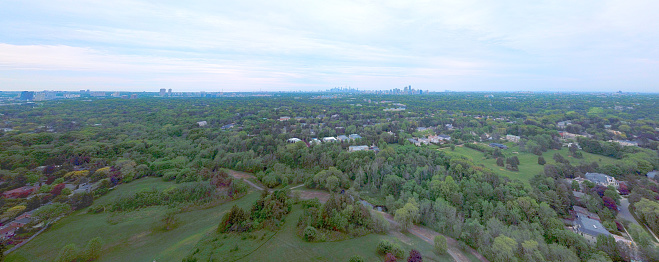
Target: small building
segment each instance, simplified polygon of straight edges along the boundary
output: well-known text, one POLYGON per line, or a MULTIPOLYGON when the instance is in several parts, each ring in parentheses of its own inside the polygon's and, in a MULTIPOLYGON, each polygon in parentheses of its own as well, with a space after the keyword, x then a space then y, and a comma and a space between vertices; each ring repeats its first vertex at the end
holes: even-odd
POLYGON ((657 170, 653 171, 652 171, 648 173, 647 174, 646 176, 650 179, 654 179, 658 174, 659 176, 659 171, 655 171, 657 170))
POLYGON ((286 121, 290 120, 290 117, 286 116, 283 116, 279 118, 279 121, 286 121))
POLYGON ((199 125, 197 126, 202 127, 207 125, 207 121, 200 121, 196 123, 199 125))
POLYGON ((416 140, 420 142, 419 143, 426 145, 429 145, 430 144, 430 140, 427 138, 419 138, 416 140))
POLYGON ((613 187, 618 188, 619 184, 617 180, 614 178, 608 175, 599 173, 586 173, 585 176, 586 179, 598 185, 601 185, 606 187, 611 186, 615 186, 613 187))
POLYGON ((596 243, 597 236, 602 235, 612 235, 608 231, 599 221, 582 216, 578 216, 576 222, 575 220, 575 225, 574 229, 576 233, 584 237, 589 243, 594 244, 596 243))
POLYGON ((321 141, 317 138, 312 138, 310 144, 313 145, 317 144, 321 144, 321 141))
POLYGON ((338 140, 334 137, 324 137, 322 140, 322 141, 327 143, 328 142, 335 142, 338 140))
POLYGON ((489 146, 493 148, 507 149, 508 147, 505 145, 497 143, 490 143, 489 146))
POLYGON ((22 187, 7 191, 3 193, 3 197, 13 199, 18 198, 22 198, 26 197, 32 193, 33 192, 39 189, 39 187, 31 186, 26 186, 22 187))
POLYGON ((559 121, 561 122, 557 122, 557 127, 561 129, 566 129, 564 128, 568 127, 566 126, 571 124, 571 121, 559 121))
POLYGON ((349 139, 349 137, 344 135, 339 135, 337 138, 338 140, 342 142, 350 140, 349 139))
POLYGON ((362 145, 360 146, 349 146, 348 151, 349 152, 364 151, 368 151, 369 149, 370 148, 366 145, 362 145))
POLYGON ((222 125, 221 129, 224 130, 230 129, 234 127, 234 124, 228 124, 223 126, 222 125))
POLYGON ((294 143, 301 142, 302 140, 298 138, 291 138, 286 141, 289 143, 294 143))
POLYGON ((422 144, 419 141, 413 138, 408 138, 407 140, 411 143, 417 146, 419 146, 422 144))
POLYGON ((508 134, 507 136, 506 134, 506 140, 509 141, 514 142, 516 143, 520 141, 520 136, 517 136, 508 134))
POLYGON ((350 134, 349 137, 351 139, 361 139, 362 137, 360 135, 356 134, 350 134))

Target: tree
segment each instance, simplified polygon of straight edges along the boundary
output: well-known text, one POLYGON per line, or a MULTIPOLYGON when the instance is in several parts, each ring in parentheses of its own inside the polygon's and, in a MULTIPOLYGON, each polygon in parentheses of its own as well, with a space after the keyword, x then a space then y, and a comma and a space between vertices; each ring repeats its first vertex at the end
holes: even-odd
POLYGON ((71 208, 68 204, 64 203, 58 203, 56 202, 49 205, 44 206, 40 208, 34 212, 33 216, 38 218, 43 221, 48 221, 67 214, 71 212, 71 208))
POLYGON ((394 220, 400 224, 403 230, 406 230, 417 221, 419 213, 418 205, 414 199, 410 199, 402 208, 398 209, 395 213, 394 220))
POLYGON ((356 255, 352 256, 349 260, 349 262, 365 262, 365 259, 359 255, 356 255))
POLYGON ((58 256, 56 260, 58 262, 69 262, 74 261, 77 259, 79 251, 77 246, 74 244, 68 244, 61 249, 58 256))
POLYGON ((504 162, 502 158, 500 156, 498 159, 497 157, 496 163, 497 165, 502 167, 504 166, 504 162))
POLYGON ((597 250, 603 251, 605 253, 612 259, 616 261, 619 261, 619 256, 618 251, 616 246, 616 242, 613 236, 607 235, 598 235, 597 238, 596 242, 596 246, 597 250))
POLYGON ((543 156, 539 156, 538 159, 538 164, 541 165, 545 165, 546 163, 546 162, 543 156))
POLYGON ((417 250, 413 249, 411 249, 409 253, 409 256, 407 260, 409 262, 422 262, 423 260, 421 253, 417 250))
POLYGON ((498 262, 512 261, 516 261, 515 254, 516 249, 517 251, 517 243, 515 240, 504 235, 500 235, 495 238, 493 243, 491 249, 494 254, 493 257, 494 257, 493 261, 498 262))
POLYGON ((442 235, 436 235, 434 239, 434 243, 435 249, 438 254, 443 255, 447 253, 447 242, 446 238, 442 235))
POLYGON ((83 261, 90 261, 98 259, 100 257, 102 249, 102 242, 100 237, 95 237, 88 241, 85 248, 83 255, 83 261))
POLYGON ((614 200, 607 196, 604 196, 602 199, 605 206, 611 210, 617 212, 617 206, 614 200))
POLYGON ((385 256, 385 262, 397 262, 397 260, 395 256, 391 253, 387 253, 385 256))

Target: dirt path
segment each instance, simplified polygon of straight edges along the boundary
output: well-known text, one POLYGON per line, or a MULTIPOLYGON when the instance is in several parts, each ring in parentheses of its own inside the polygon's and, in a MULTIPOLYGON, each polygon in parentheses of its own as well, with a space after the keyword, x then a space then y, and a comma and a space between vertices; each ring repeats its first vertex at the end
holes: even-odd
MULTIPOLYGON (((263 189, 263 187, 258 185, 257 184, 250 181, 249 179, 257 179, 251 174, 247 173, 233 170, 229 170, 228 173, 235 178, 240 179, 241 179, 252 187, 260 191, 264 190, 263 189)), ((271 189, 267 189, 270 191, 271 191, 271 189)))
MULTIPOLYGON (((434 237, 440 234, 433 230, 423 226, 413 225, 407 231, 427 242, 432 245, 434 245, 434 237)), ((448 249, 447 250, 449 254, 455 261, 460 262, 464 261, 468 262, 472 260, 465 256, 459 248, 456 240, 452 238, 444 236, 446 237, 448 249)), ((377 211, 373 211, 380 213, 393 225, 399 225, 393 218, 393 216, 387 213, 377 211)), ((490 262, 480 254, 471 248, 470 247, 468 251, 478 258, 481 262, 490 262)))

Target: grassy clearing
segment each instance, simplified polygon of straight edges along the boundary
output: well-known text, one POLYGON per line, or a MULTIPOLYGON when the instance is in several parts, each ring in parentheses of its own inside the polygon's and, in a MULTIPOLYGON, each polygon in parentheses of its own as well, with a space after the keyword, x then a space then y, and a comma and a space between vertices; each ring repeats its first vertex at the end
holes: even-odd
MULTIPOLYGON (((130 212, 90 214, 86 214, 84 209, 62 219, 45 232, 18 250, 9 255, 7 261, 51 261, 55 259, 63 246, 72 242, 82 248, 89 239, 99 236, 103 239, 103 254, 99 261, 181 261, 197 242, 203 238, 206 234, 215 230, 222 214, 231 208, 234 204, 244 207, 249 207, 259 197, 259 193, 255 192, 235 201, 206 209, 196 210, 176 215, 180 222, 178 227, 169 231, 165 231, 159 228, 161 218, 168 211, 167 207, 159 206, 145 208, 130 212)), ((130 184, 120 186, 112 192, 98 199, 100 204, 104 201, 109 201, 122 194, 127 194, 141 190, 148 190, 155 186, 161 189, 177 185, 150 178, 144 181, 140 180, 130 184)))
POLYGON ((296 206, 291 214, 286 218, 286 222, 280 231, 270 240, 258 249, 239 261, 348 261, 351 256, 360 255, 367 261, 381 261, 384 257, 376 252, 376 247, 380 240, 385 239, 395 243, 399 243, 406 251, 406 256, 410 249, 414 248, 420 251, 423 255, 425 261, 452 261, 451 256, 438 256, 432 252, 433 246, 415 236, 410 234, 405 237, 406 242, 401 242, 398 237, 391 235, 385 235, 371 234, 353 239, 331 242, 310 243, 303 240, 295 234, 297 221, 303 212, 300 207, 296 206))
MULTIPOLYGON (((528 185, 531 178, 544 170, 543 166, 537 164, 538 156, 525 152, 519 152, 519 147, 515 146, 511 143, 506 143, 510 148, 502 151, 506 157, 517 156, 520 161, 519 172, 511 171, 496 165, 496 159, 492 158, 486 159, 482 152, 466 147, 456 147, 454 151, 447 149, 442 149, 445 153, 460 155, 467 157, 477 164, 481 164, 491 169, 498 174, 512 179, 516 179, 521 181, 528 185), (512 152, 518 152, 516 155, 512 152)), ((577 165, 581 163, 587 163, 596 162, 599 164, 620 160, 603 156, 593 154, 582 151, 583 159, 577 159, 569 155, 567 147, 560 150, 550 150, 542 154, 548 164, 557 164, 553 159, 553 155, 557 153, 561 154, 564 158, 568 159, 572 165, 577 165)))

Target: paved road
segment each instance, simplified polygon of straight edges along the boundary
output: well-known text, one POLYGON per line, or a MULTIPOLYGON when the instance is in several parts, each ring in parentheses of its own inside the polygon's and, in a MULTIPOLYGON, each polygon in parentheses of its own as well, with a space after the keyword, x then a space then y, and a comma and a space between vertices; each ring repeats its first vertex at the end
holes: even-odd
POLYGON ((640 225, 632 215, 629 210, 629 202, 627 198, 622 198, 620 201, 620 210, 618 213, 618 217, 629 221, 638 225, 640 225))

